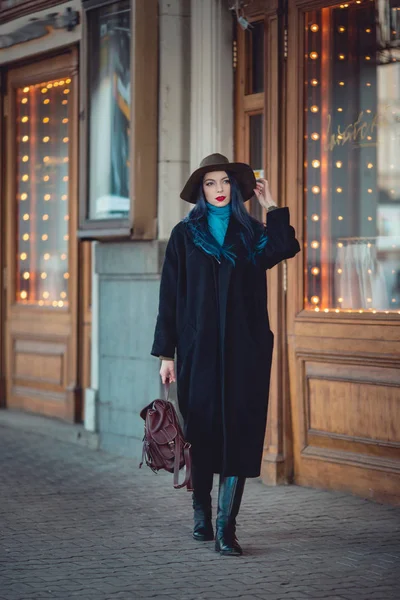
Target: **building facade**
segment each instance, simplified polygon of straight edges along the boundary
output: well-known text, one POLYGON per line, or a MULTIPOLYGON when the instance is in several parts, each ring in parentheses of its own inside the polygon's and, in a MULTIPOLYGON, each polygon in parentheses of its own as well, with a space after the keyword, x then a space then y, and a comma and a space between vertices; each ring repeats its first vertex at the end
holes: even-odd
MULTIPOLYGON (((1 399, 3 406, 84 423, 87 429, 98 432, 102 449, 140 458, 143 427, 138 411, 160 392, 157 360, 149 355, 157 310, 159 281, 164 251, 171 229, 188 211, 178 195, 187 177, 207 153, 218 152, 250 163, 257 175, 267 177, 279 205, 288 206, 304 252, 268 273, 269 310, 276 341, 262 475, 266 484, 292 483, 350 491, 376 499, 397 503, 400 496, 400 86, 400 5, 398 0, 357 0, 344 4, 319 0, 255 0, 236 4, 222 0, 118 0, 48 1, 12 0, 3 3, 0 14, 1 124, 1 340, 1 399)), ((247 207, 256 218, 266 218, 252 200, 247 207)))

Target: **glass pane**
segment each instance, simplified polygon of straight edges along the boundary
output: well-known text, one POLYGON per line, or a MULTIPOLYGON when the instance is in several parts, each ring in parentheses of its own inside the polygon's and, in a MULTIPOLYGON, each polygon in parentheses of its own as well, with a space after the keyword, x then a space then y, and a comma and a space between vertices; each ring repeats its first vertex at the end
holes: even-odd
POLYGON ((307 309, 341 312, 400 312, 400 74, 399 49, 390 51, 390 57, 379 49, 374 3, 342 5, 311 12, 306 15, 305 90, 305 162, 304 166, 306 217, 306 292, 305 305, 307 309))
POLYGON ((259 93, 264 91, 264 21, 259 21, 251 24, 251 28, 245 31, 246 41, 245 51, 247 62, 246 85, 246 94, 252 94, 259 93))
POLYGON ((129 218, 129 176, 130 96, 131 92, 130 71, 130 54, 131 42, 129 1, 120 1, 89 12, 89 28, 90 50, 89 72, 90 106, 89 149, 90 160, 89 201, 89 219, 129 218))
POLYGON ((17 135, 17 270, 16 281, 17 303, 34 304, 61 308, 68 305, 68 261, 69 217, 68 213, 69 167, 69 97, 72 81, 68 78, 19 88, 16 93, 17 135))
MULTIPOLYGON (((255 172, 256 178, 264 178, 263 163, 263 114, 249 115, 249 123, 250 165, 255 172)), ((257 199, 254 196, 250 201, 250 211, 253 217, 261 221, 262 219, 262 209, 257 199)))

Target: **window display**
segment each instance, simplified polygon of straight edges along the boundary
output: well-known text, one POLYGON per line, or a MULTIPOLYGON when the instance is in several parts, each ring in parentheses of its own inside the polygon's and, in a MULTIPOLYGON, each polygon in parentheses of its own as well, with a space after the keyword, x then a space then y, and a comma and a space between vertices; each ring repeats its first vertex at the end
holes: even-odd
POLYGON ((391 25, 389 50, 382 51, 381 30, 376 21, 375 3, 358 1, 306 13, 305 54, 305 94, 304 167, 306 222, 306 309, 329 312, 400 312, 400 45, 400 8, 392 1, 389 12, 391 25))
POLYGON ((68 257, 69 223, 68 204, 69 182, 69 102, 72 80, 67 78, 28 86, 17 89, 16 98, 17 132, 17 184, 16 188, 18 208, 16 212, 17 224, 17 277, 16 302, 21 303, 60 308, 68 306, 68 257))

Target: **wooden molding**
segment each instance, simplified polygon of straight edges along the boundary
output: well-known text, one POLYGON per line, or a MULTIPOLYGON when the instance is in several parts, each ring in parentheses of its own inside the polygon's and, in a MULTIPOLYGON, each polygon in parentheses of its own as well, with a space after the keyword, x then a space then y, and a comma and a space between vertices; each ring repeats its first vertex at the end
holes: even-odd
POLYGON ((0 19, 2 23, 4 23, 21 17, 27 15, 51 8, 61 4, 59 0, 25 0, 24 2, 18 5, 8 8, 2 8, 3 2, 0 2, 0 19))

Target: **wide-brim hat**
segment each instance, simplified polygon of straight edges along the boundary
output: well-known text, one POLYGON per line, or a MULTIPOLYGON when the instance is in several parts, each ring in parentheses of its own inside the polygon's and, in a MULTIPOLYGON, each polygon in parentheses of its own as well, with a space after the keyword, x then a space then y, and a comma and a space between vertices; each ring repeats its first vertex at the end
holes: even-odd
POLYGON ((200 167, 191 174, 182 191, 180 197, 184 200, 191 203, 196 204, 198 197, 198 190, 205 174, 214 171, 225 171, 229 174, 233 174, 239 186, 244 201, 249 200, 254 194, 254 190, 256 186, 256 179, 252 168, 247 163, 233 162, 229 162, 228 158, 220 154, 216 153, 204 158, 201 162, 200 167))

